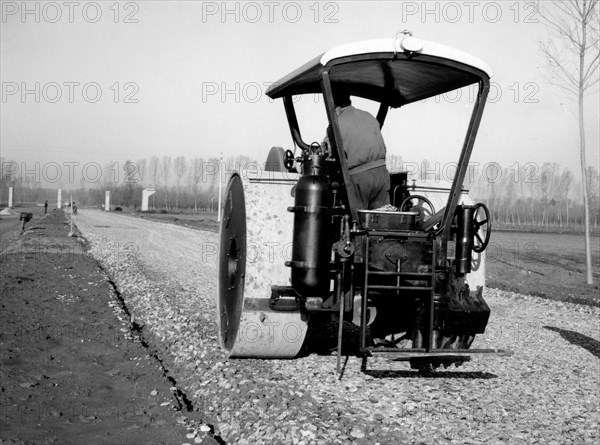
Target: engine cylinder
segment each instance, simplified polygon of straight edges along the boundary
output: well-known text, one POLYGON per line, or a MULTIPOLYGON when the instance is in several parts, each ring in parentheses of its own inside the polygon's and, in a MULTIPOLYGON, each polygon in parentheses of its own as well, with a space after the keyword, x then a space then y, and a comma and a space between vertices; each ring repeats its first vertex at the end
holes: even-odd
POLYGON ((292 286, 298 294, 304 297, 323 295, 329 291, 330 280, 329 265, 331 254, 331 215, 332 195, 331 188, 324 170, 324 158, 313 150, 312 154, 306 151, 303 158, 303 174, 295 187, 295 206, 287 209, 294 212, 294 220, 292 254, 292 260, 286 264, 292 267, 291 278, 292 286))

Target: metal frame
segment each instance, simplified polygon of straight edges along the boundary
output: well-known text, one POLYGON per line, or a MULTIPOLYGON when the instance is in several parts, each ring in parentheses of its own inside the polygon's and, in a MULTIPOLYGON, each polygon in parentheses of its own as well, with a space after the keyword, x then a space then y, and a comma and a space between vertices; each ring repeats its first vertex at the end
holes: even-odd
POLYGON ((365 266, 364 285, 361 302, 360 348, 361 353, 369 354, 372 350, 366 347, 366 335, 367 321, 366 317, 369 292, 370 289, 382 289, 397 290, 396 298, 402 298, 399 291, 429 291, 429 296, 426 307, 427 315, 425 348, 395 349, 395 351, 412 352, 421 352, 428 353, 434 351, 433 344, 434 310, 435 282, 435 272, 436 258, 435 239, 426 234, 416 233, 407 233, 378 230, 367 230, 365 234, 365 266), (399 270, 395 272, 385 272, 369 271, 368 267, 369 261, 369 241, 370 237, 379 237, 403 239, 412 238, 416 238, 424 240, 431 246, 432 260, 430 265, 431 269, 430 273, 407 272, 403 272, 399 270), (398 276, 397 286, 381 286, 379 285, 369 286, 369 275, 383 275, 398 276), (428 278, 429 286, 424 287, 404 286, 400 285, 400 279, 405 276, 428 278))
POLYGON ((330 125, 332 126, 332 137, 329 141, 342 174, 343 184, 346 196, 346 200, 351 218, 350 223, 358 222, 358 204, 355 199, 355 194, 348 191, 352 184, 348 167, 344 150, 339 123, 333 99, 332 87, 328 70, 324 70, 321 75, 321 84, 325 103, 326 111, 330 125))
MULTIPOLYGON (((481 70, 452 60, 444 59, 433 56, 422 56, 417 60, 403 59, 387 54, 376 53, 349 56, 333 60, 321 69, 321 93, 323 94, 327 116, 332 129, 331 147, 342 175, 343 185, 348 212, 351 217, 351 222, 358 222, 357 207, 353 193, 347 192, 350 185, 350 176, 343 150, 343 143, 333 99, 330 71, 337 66, 368 60, 393 60, 397 63, 427 63, 443 65, 463 71, 479 79, 479 88, 476 102, 475 102, 459 158, 458 164, 443 217, 437 233, 442 235, 441 240, 441 247, 438 258, 445 258, 447 251, 447 247, 454 211, 458 202, 478 129, 483 113, 489 89, 489 77, 481 70)), ((286 114, 292 137, 297 146, 304 150, 311 146, 302 140, 298 122, 291 96, 284 96, 284 103, 286 114)), ((377 118, 382 127, 389 108, 387 101, 381 101, 377 118)), ((471 82, 463 86, 471 85, 471 82)), ((437 90, 433 95, 438 94, 437 90)))
POLYGON ((480 81, 479 86, 478 99, 475 103, 460 156, 456 173, 455 173, 450 193, 440 228, 442 232, 440 254, 440 258, 446 258, 447 250, 447 246, 450 235, 451 226, 455 211, 457 205, 462 191, 462 186, 467 171, 470 158, 481 119, 489 90, 489 79, 485 78, 480 81))
MULTIPOLYGON (((398 291, 429 291, 426 308, 427 314, 425 329, 424 348, 396 349, 382 352, 392 352, 398 357, 406 359, 418 357, 444 358, 451 357, 461 357, 465 354, 480 353, 507 353, 506 351, 486 349, 474 350, 470 349, 462 350, 434 349, 433 345, 435 281, 436 267, 446 267, 447 248, 456 207, 462 192, 462 187, 489 90, 489 76, 482 70, 459 62, 434 56, 423 55, 417 60, 412 60, 401 54, 374 53, 353 55, 332 60, 320 69, 320 85, 331 130, 329 140, 333 156, 341 173, 342 187, 342 201, 354 236, 365 236, 365 257, 364 288, 361 302, 360 351, 367 355, 373 355, 372 349, 366 347, 367 309, 369 289, 369 271, 368 267, 369 249, 369 238, 373 236, 383 236, 391 238, 403 238, 412 237, 427 239, 432 251, 431 272, 426 274, 430 281, 428 288, 418 288, 398 285, 389 287, 398 291), (456 88, 464 87, 477 83, 479 87, 476 103, 474 105, 446 206, 437 231, 416 233, 364 230, 358 228, 358 207, 354 194, 349 192, 352 183, 344 152, 343 142, 333 99, 331 72, 336 66, 362 61, 379 59, 399 63, 427 63, 443 65, 465 72, 478 81, 470 81, 456 88)), ((303 141, 291 96, 284 96, 284 105, 292 137, 296 145, 305 150, 310 149, 310 145, 303 141)), ((338 299, 340 322, 338 332, 337 365, 339 373, 343 331, 342 326, 344 313, 346 309, 342 277, 341 284, 338 276, 338 289, 341 293, 338 299)), ((380 103, 377 119, 382 127, 392 102, 384 98, 380 103)), ((397 106, 407 104, 400 99, 393 104, 397 106)), ((446 92, 435 90, 429 97, 446 92)), ((352 285, 350 299, 354 299, 354 289, 352 285)), ((400 281, 401 272, 396 271, 400 281)), ((414 272, 405 274, 415 276, 414 272)))

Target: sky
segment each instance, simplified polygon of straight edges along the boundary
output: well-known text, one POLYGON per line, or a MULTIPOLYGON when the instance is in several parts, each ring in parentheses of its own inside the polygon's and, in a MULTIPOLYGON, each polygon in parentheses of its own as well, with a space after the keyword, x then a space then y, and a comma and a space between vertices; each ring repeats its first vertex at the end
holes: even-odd
MULTIPOLYGON (((0 140, 1 157, 16 161, 21 168, 54 178, 59 171, 61 182, 69 182, 71 171, 77 179, 88 166, 161 156, 211 157, 245 155, 263 162, 272 146, 293 147, 282 103, 264 96, 268 85, 330 48, 355 41, 393 37, 395 33, 408 28, 416 37, 458 48, 487 62, 493 68, 492 87, 471 160, 482 165, 493 162, 508 166, 555 162, 579 175, 579 141, 576 101, 547 81, 547 65, 538 48, 538 40, 546 35, 534 2, 518 1, 425 2, 421 1, 281 2, 142 2, 2 2, 0 70, 2 89, 0 140)), ((463 91, 458 102, 451 96, 391 111, 383 131, 389 155, 400 156, 407 162, 418 162, 424 158, 443 164, 457 160, 472 105, 468 91, 463 91)), ((323 102, 304 96, 298 102, 300 125, 305 139, 321 141, 326 125, 323 102)), ((599 167, 599 99, 597 88, 586 97, 587 164, 599 167)))

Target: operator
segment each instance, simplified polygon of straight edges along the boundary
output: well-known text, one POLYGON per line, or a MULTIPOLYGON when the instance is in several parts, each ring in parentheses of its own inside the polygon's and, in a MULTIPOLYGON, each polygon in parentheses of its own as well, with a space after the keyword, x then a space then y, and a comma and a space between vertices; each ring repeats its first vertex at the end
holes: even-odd
MULTIPOLYGON (((370 114, 352 106, 349 94, 343 87, 334 86, 333 96, 344 149, 352 184, 348 189, 350 193, 354 193, 360 209, 376 209, 389 204, 390 176, 385 164, 386 148, 380 129, 380 123, 370 114)), ((326 136, 324 143, 329 143, 326 136)))

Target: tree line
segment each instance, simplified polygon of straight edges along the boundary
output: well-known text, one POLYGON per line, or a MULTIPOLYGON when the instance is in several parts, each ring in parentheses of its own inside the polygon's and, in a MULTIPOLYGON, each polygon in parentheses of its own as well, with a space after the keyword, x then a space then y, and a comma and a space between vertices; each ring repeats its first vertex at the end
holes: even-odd
MULTIPOLYGON (((216 212, 220 180, 224 184, 231 172, 240 171, 244 174, 263 174, 264 165, 246 156, 229 157, 225 159, 214 157, 189 159, 184 156, 155 156, 147 159, 129 160, 120 165, 115 162, 104 164, 100 181, 93 182, 84 177, 75 178, 73 183, 63 184, 63 200, 68 200, 70 196, 81 206, 100 206, 104 201, 104 191, 110 191, 112 205, 138 211, 141 206, 142 189, 155 189, 156 193, 150 198, 150 209, 156 211, 216 212)), ((582 182, 570 170, 555 163, 516 163, 506 167, 492 161, 488 164, 469 166, 464 185, 469 190, 473 200, 486 203, 490 209, 494 225, 516 227, 550 227, 580 229, 583 223, 582 182)), ((14 188, 14 203, 55 202, 58 184, 51 188, 35 181, 35 177, 3 167, 0 182, 1 202, 6 205, 9 186, 14 188)), ((418 163, 408 162, 397 156, 388 156, 388 168, 391 172, 409 171, 409 180, 439 182, 441 186, 449 186, 456 165, 441 165, 425 159, 418 163)), ((597 230, 600 222, 600 184, 598 170, 590 165, 587 172, 587 187, 592 227, 597 230)), ((11 162, 2 160, 3 166, 11 162)))
POLYGON ((44 166, 34 166, 1 158, 0 191, 0 204, 7 205, 9 187, 13 187, 13 204, 38 203, 48 200, 51 204, 57 201, 57 189, 62 188, 62 198, 65 203, 71 196, 81 206, 100 206, 104 201, 105 192, 110 191, 112 205, 135 210, 141 208, 142 192, 145 188, 157 190, 149 202, 151 210, 182 211, 217 211, 219 181, 224 182, 231 170, 260 167, 246 156, 231 157, 224 160, 216 157, 187 159, 184 155, 176 157, 166 156, 160 157, 154 156, 135 161, 127 160, 123 163, 110 162, 100 167, 97 163, 91 163, 93 174, 86 174, 87 168, 76 170, 74 174, 63 168, 59 175, 58 179, 48 180, 44 166))
MULTIPOLYGON (((531 164, 517 167, 498 167, 498 173, 493 181, 484 174, 477 175, 470 188, 473 199, 485 202, 490 209, 493 222, 498 226, 525 227, 541 227, 572 228, 583 229, 584 221, 584 206, 582 196, 582 182, 567 168, 561 168, 558 164, 546 162, 539 166, 531 164)), ((587 190, 590 212, 590 224, 597 231, 600 220, 600 186, 598 170, 590 165, 587 169, 587 190)))
MULTIPOLYGON (((582 181, 566 167, 562 167, 556 163, 547 162, 540 164, 531 162, 521 163, 516 162, 508 166, 503 166, 496 162, 469 165, 463 186, 469 193, 474 202, 484 202, 490 210, 492 221, 495 226, 518 228, 566 228, 578 230, 582 229, 584 224, 584 209, 582 195, 582 181)), ((416 184, 425 181, 430 184, 450 187, 456 167, 456 163, 440 164, 424 159, 420 163, 402 161, 402 157, 392 156, 388 161, 388 170, 393 171, 409 171, 409 186, 412 180, 417 180, 416 184)), ((592 166, 587 166, 587 193, 590 206, 590 222, 595 231, 599 229, 600 219, 600 182, 598 170, 592 166)))

